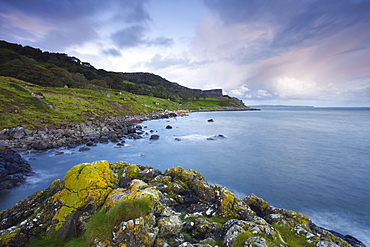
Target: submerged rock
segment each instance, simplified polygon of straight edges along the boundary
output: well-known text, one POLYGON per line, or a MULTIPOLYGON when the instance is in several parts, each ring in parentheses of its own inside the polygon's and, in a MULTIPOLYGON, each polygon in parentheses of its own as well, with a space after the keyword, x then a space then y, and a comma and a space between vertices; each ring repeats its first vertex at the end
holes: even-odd
POLYGON ((23 246, 29 244, 44 246, 56 241, 71 246, 221 246, 289 246, 300 236, 310 246, 365 246, 352 236, 351 245, 346 241, 350 237, 332 233, 317 226, 306 216, 299 213, 273 207, 263 200, 252 194, 242 200, 238 198, 226 188, 220 185, 209 184, 199 172, 176 167, 168 169, 163 173, 149 166, 132 165, 124 162, 109 163, 104 161, 76 165, 67 172, 63 180, 56 180, 46 189, 33 194, 27 199, 19 202, 11 208, 0 212, 0 246, 23 246), (283 239, 281 231, 290 231, 294 237, 283 239))

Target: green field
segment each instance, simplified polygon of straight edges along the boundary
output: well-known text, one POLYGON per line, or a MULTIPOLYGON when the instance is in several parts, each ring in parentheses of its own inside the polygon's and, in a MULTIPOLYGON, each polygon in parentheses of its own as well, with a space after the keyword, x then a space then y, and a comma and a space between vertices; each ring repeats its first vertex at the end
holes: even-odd
POLYGON ((151 112, 169 110, 201 110, 222 109, 228 107, 233 107, 234 100, 227 98, 196 98, 178 103, 167 99, 159 98, 143 95, 137 95, 123 91, 114 90, 91 85, 88 89, 49 87, 44 87, 10 77, 4 77, 0 76, 0 95, 1 93, 0 106, 1 115, 0 122, 0 129, 9 128, 20 126, 30 129, 40 127, 78 123, 92 119, 102 119, 112 116, 117 116, 137 114, 146 114, 151 112))

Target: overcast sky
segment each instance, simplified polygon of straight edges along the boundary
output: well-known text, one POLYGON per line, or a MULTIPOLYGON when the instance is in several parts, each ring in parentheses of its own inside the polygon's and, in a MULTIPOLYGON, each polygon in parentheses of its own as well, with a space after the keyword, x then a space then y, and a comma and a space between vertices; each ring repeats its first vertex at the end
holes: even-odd
POLYGON ((83 61, 90 62, 94 67, 116 72, 150 72, 188 87, 205 89, 222 88, 226 94, 240 98, 248 105, 265 104, 309 105, 322 106, 370 106, 370 0, 364 0, 134 0, 0 0, 0 39, 10 42, 35 47, 45 51, 66 53, 83 61))

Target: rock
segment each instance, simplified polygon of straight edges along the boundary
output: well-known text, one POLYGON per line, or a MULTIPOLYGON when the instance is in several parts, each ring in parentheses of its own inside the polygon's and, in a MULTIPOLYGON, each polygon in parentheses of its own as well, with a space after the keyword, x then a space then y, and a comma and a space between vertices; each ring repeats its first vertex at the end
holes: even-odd
MULTIPOLYGON (((74 166, 66 174, 63 180, 56 180, 47 189, 33 194, 27 200, 22 200, 13 207, 0 212, 0 246, 25 246, 29 244, 43 246, 50 244, 48 238, 62 240, 68 246, 76 245, 78 237, 79 246, 211 246, 233 246, 238 243, 247 246, 272 246, 282 246, 282 235, 270 223, 278 224, 301 236, 316 246, 338 246, 349 247, 348 237, 336 235, 313 224, 307 217, 299 213, 276 208, 252 194, 242 200, 238 198, 226 188, 220 185, 209 185, 199 172, 176 167, 168 169, 163 173, 149 166, 132 165, 125 162, 117 162, 109 164, 106 160, 90 163, 85 163, 74 166)), ((0 168, 0 174, 6 174, 4 170, 0 168)))
POLYGON ((49 144, 48 142, 44 141, 37 141, 39 142, 35 142, 32 147, 34 148, 32 149, 39 150, 44 150, 48 149, 50 145, 49 144))
POLYGON ((207 138, 207 140, 211 140, 222 139, 227 138, 223 135, 219 134, 219 135, 207 138))
POLYGON ((91 150, 91 149, 85 146, 79 148, 79 152, 87 151, 91 150))
POLYGON ((155 135, 152 135, 150 136, 150 140, 158 140, 159 139, 159 135, 153 134, 155 135))
POLYGON ((166 128, 167 129, 171 129, 174 128, 170 125, 167 125, 166 128))
POLYGON ((214 120, 213 119, 209 119, 206 121, 210 122, 214 122, 214 120))
POLYGON ((11 189, 25 182, 27 176, 35 175, 34 174, 29 163, 21 157, 18 153, 6 146, 0 145, 0 191, 5 190, 11 189))
POLYGON ((96 143, 92 142, 94 141, 90 141, 86 143, 86 146, 96 146, 96 143))

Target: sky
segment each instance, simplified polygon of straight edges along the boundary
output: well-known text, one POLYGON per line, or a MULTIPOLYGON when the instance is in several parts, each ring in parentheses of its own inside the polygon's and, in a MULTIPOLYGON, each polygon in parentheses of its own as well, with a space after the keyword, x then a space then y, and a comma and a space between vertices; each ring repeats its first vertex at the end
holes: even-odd
POLYGON ((150 72, 187 87, 205 89, 222 88, 225 94, 242 99, 246 105, 263 105, 270 104, 329 106, 370 106, 370 0, 134 0, 0 0, 0 39, 13 43, 35 47, 44 51, 64 53, 90 63, 96 68, 119 72, 150 72))

